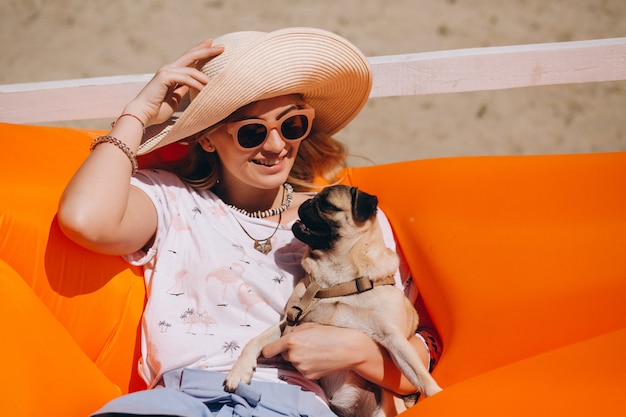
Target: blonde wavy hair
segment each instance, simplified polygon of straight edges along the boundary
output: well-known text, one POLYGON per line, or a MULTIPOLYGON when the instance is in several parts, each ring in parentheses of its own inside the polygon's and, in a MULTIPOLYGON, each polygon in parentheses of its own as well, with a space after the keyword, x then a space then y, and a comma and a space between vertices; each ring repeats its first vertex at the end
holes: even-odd
MULTIPOLYGON (((295 191, 312 191, 320 189, 322 186, 336 183, 341 180, 341 173, 346 166, 347 150, 343 144, 329 135, 316 129, 314 123, 309 136, 300 143, 295 162, 287 181, 293 186, 295 191)), ((199 143, 201 139, 224 124, 238 116, 240 109, 217 124, 196 134, 185 140, 189 145, 189 151, 185 158, 169 170, 180 177, 193 188, 202 190, 211 188, 218 183, 221 173, 221 163, 216 152, 206 152, 199 143)), ((304 101, 299 97, 295 99, 303 105, 304 101)))

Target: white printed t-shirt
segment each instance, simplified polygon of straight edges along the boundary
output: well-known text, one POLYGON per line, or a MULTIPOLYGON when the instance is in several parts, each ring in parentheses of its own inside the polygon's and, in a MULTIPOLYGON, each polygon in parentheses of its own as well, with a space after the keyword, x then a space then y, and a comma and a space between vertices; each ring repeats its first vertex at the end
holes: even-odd
MULTIPOLYGON (((231 368, 243 347, 249 340, 280 320, 295 283, 305 275, 299 263, 306 246, 295 238, 291 230, 292 222, 280 225, 271 239, 273 249, 266 256, 254 248, 252 239, 244 233, 242 225, 254 239, 265 239, 274 233, 276 222, 251 218, 231 209, 210 190, 199 191, 190 187, 172 173, 158 170, 140 170, 132 180, 132 185, 141 189, 153 200, 158 216, 158 224, 155 241, 150 249, 125 256, 131 264, 143 266, 148 299, 142 322, 142 355, 138 370, 151 388, 157 383, 164 372, 184 367, 226 372, 231 368)), ((261 359, 253 379, 297 384, 324 397, 318 385, 302 376, 279 356, 273 359, 261 359)), ((395 249, 393 234, 382 212, 379 216, 387 245, 395 249)), ((395 280, 402 287, 399 272, 395 280)))

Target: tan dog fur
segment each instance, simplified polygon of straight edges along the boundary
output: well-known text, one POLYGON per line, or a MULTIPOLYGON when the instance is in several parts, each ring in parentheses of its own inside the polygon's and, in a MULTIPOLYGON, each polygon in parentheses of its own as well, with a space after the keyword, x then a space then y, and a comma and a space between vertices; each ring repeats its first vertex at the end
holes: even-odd
MULTIPOLYGON (((303 205, 300 210, 301 222, 294 224, 294 234, 306 243, 317 241, 310 246, 302 261, 302 266, 311 279, 325 289, 365 275, 374 281, 394 274, 398 266, 398 256, 385 245, 376 214, 376 198, 351 187, 343 186, 332 186, 322 190, 308 206, 303 205), (317 219, 317 226, 329 227, 333 242, 330 248, 322 247, 326 235, 314 237, 306 223, 312 212, 317 219), (354 213, 359 204, 375 205, 365 219, 358 219, 354 213), (361 203, 365 197, 368 203, 361 203)), ((418 315, 411 303, 398 288, 392 285, 382 285, 361 293, 340 297, 314 299, 312 308, 301 321, 357 329, 365 333, 387 350, 400 370, 420 392, 427 396, 433 395, 441 390, 421 361, 408 339, 417 329, 418 315)), ((322 378, 320 382, 328 398, 334 412, 341 416, 375 416, 396 415, 390 393, 372 386, 353 372, 345 371, 322 378)), ((226 389, 233 392, 239 382, 249 383, 263 347, 291 330, 284 319, 247 343, 225 382, 226 389)), ((306 290, 305 284, 301 282, 296 285, 287 306, 299 305, 306 290)))

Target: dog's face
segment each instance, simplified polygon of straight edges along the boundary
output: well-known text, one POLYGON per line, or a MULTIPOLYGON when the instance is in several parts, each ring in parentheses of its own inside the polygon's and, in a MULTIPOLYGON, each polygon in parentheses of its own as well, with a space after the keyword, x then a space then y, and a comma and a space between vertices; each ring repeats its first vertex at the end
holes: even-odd
POLYGON ((333 185, 325 188, 314 197, 302 204, 299 209, 300 220, 295 223, 292 228, 295 237, 305 243, 313 250, 331 251, 343 237, 358 235, 361 229, 369 228, 369 220, 376 215, 378 201, 377 197, 361 191, 356 188, 342 185, 333 185))

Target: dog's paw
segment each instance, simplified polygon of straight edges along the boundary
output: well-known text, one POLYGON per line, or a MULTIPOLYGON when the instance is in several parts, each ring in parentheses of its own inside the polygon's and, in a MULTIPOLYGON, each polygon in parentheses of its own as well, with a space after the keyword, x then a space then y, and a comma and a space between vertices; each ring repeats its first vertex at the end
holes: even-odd
POLYGON ((234 392, 241 381, 246 384, 250 384, 255 368, 254 366, 245 366, 241 363, 237 362, 233 367, 226 377, 224 383, 225 390, 229 392, 234 392))

